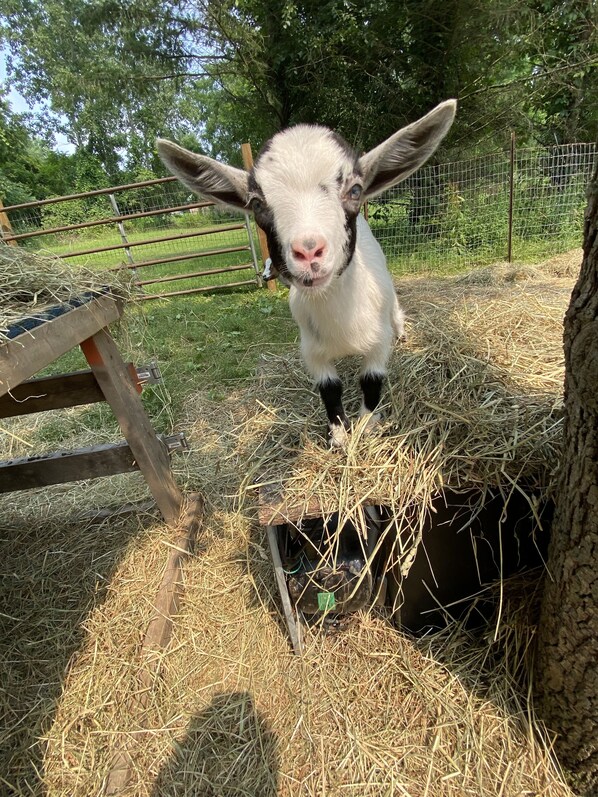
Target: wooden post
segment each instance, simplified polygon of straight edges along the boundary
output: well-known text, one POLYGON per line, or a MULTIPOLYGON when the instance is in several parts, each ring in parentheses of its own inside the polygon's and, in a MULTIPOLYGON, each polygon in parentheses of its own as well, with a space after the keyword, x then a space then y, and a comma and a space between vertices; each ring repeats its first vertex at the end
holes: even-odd
POLYGON ((154 430, 144 409, 135 385, 131 380, 127 367, 107 329, 102 329, 80 344, 82 350, 105 397, 113 412, 128 443, 140 469, 165 520, 170 524, 176 522, 180 512, 182 496, 172 477, 168 455, 156 437, 154 430))
POLYGON ((514 189, 514 173, 515 151, 515 132, 511 131, 510 156, 509 189, 508 233, 508 246, 507 259, 510 264, 512 261, 512 243, 513 221, 514 189))
MULTIPOLYGON (((262 229, 256 225, 258 233, 258 237, 262 259, 264 264, 270 256, 266 235, 262 229)), ((241 147, 243 162, 246 170, 249 171, 253 165, 253 157, 250 143, 244 143, 241 147)), ((266 282, 269 291, 276 291, 277 289, 276 279, 271 279, 266 282)))
POLYGON ((147 628, 140 654, 140 666, 138 674, 138 690, 132 694, 129 705, 129 712, 135 716, 135 725, 130 736, 114 756, 103 793, 107 795, 119 795, 130 785, 135 765, 135 756, 140 740, 152 732, 147 713, 152 689, 158 680, 160 657, 170 641, 174 619, 178 611, 183 588, 182 581, 182 571, 183 561, 191 552, 202 521, 204 502, 199 494, 191 494, 185 503, 179 522, 180 532, 170 552, 160 587, 153 603, 154 613, 147 628))
MULTIPOLYGON (((3 210, 4 206, 2 201, 0 198, 0 226, 1 236, 3 240, 8 236, 13 235, 13 231, 11 225, 8 215, 3 210)), ((8 245, 17 246, 17 241, 13 240, 4 240, 8 245)))

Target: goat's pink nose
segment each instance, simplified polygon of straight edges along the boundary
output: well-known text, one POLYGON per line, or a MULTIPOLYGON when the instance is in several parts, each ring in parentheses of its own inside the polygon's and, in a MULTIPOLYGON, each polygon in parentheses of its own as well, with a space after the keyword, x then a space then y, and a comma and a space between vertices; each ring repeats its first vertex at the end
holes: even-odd
POLYGON ((296 260, 310 264, 314 261, 323 257, 326 251, 327 243, 323 237, 314 237, 312 238, 298 239, 290 243, 293 255, 296 260))

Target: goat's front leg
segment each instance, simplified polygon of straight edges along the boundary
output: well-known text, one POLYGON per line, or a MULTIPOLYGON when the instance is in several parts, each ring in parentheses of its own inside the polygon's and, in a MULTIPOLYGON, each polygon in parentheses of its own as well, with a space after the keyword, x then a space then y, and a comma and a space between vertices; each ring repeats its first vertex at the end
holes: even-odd
POLYGON ((333 447, 343 446, 346 442, 348 429, 350 424, 344 410, 342 399, 343 386, 333 363, 319 356, 309 344, 302 340, 302 354, 308 370, 315 382, 325 407, 328 420, 328 437, 333 447))
POLYGON ((328 421, 328 437, 332 446, 337 447, 343 446, 346 442, 347 438, 347 430, 350 424, 343 407, 342 400, 342 393, 343 387, 341 382, 336 373, 336 369, 332 368, 333 373, 317 381, 317 385, 326 410, 328 421))
POLYGON ((360 410, 360 417, 370 415, 366 428, 371 429, 380 421, 381 415, 376 410, 380 402, 383 384, 386 377, 386 365, 391 349, 389 345, 379 347, 365 356, 360 376, 360 384, 362 392, 362 404, 360 410))

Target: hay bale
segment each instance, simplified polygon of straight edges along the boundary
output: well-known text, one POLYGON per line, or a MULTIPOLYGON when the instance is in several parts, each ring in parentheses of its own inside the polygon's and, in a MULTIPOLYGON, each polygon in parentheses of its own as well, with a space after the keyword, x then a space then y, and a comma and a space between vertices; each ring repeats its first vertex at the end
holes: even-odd
POLYGON ((124 298, 130 298, 132 290, 132 277, 130 273, 93 271, 78 265, 70 267, 63 259, 51 254, 42 254, 19 247, 9 246, 0 242, 0 345, 6 338, 6 334, 11 325, 25 317, 38 317, 52 306, 67 302, 85 293, 103 293, 108 286, 112 292, 124 298))

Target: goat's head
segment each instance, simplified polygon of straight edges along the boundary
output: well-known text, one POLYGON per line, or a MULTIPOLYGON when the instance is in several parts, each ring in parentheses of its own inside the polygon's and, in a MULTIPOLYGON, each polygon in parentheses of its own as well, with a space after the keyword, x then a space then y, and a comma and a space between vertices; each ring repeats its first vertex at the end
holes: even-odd
POLYGON ((409 176, 431 156, 452 124, 457 101, 449 100, 441 104, 421 119, 400 130, 373 150, 360 156, 338 135, 324 127, 301 125, 283 130, 266 143, 249 173, 186 150, 161 138, 157 143, 159 154, 170 170, 189 188, 220 203, 253 212, 257 223, 266 233, 274 266, 293 284, 306 291, 323 290, 348 267, 354 252, 356 239, 356 219, 363 201, 382 192, 409 176))

